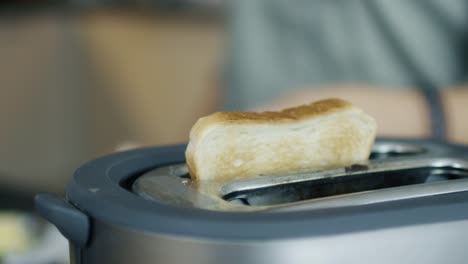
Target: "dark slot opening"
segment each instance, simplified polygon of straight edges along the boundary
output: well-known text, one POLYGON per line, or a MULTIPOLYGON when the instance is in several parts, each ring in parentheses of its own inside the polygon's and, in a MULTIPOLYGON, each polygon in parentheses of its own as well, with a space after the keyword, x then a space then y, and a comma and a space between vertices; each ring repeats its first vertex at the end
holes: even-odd
POLYGON ((439 181, 444 181, 464 178, 468 176, 468 170, 459 168, 449 167, 422 167, 424 168, 405 169, 394 171, 379 172, 360 174, 321 178, 297 183, 287 183, 280 185, 240 191, 236 191, 226 194, 223 198, 228 201, 234 201, 238 204, 240 199, 244 205, 257 206, 268 206, 320 198, 353 193, 417 184, 439 181))

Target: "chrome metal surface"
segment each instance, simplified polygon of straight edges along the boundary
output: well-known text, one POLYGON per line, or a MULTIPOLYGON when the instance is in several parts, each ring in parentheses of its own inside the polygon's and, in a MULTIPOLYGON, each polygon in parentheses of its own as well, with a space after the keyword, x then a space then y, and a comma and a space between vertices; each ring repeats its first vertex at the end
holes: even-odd
POLYGON ((268 263, 272 264, 289 263, 299 264, 314 263, 400 263, 404 264, 415 263, 466 263, 468 256, 465 243, 468 231, 468 148, 427 141, 397 141, 381 140, 374 146, 371 158, 367 163, 343 168, 290 175, 262 176, 258 178, 227 183, 191 181, 185 164, 163 165, 183 161, 183 147, 157 150, 143 150, 98 160, 81 169, 67 195, 68 201, 88 215, 92 221, 92 233, 88 244, 80 248, 71 241, 71 263, 93 264, 102 263, 124 264, 163 263, 187 263, 200 264, 215 263, 238 264, 268 263), (96 175, 102 176, 105 182, 95 181, 96 175), (116 183, 107 189, 105 183, 116 183))
POLYGON ((357 164, 350 167, 280 176, 261 176, 257 178, 226 183, 220 182, 191 181, 185 164, 170 165, 153 170, 138 178, 133 184, 132 191, 146 199, 177 206, 226 211, 292 211, 358 205, 438 195, 468 190, 468 157, 450 148, 429 144, 419 145, 394 141, 375 144, 371 158, 366 164, 357 164))
POLYGON ((327 236, 300 237, 293 239, 258 241, 237 241, 196 239, 188 237, 165 236, 161 234, 135 230, 98 221, 95 222, 95 231, 92 246, 83 251, 82 262, 77 261, 72 263, 98 264, 107 263, 119 264, 168 263, 180 264, 184 263, 199 264, 217 263, 230 264, 257 264, 261 263, 276 264, 292 263, 297 264, 322 263, 348 263, 411 264, 415 263, 436 264, 443 263, 460 264, 465 263, 468 258, 468 252, 466 248, 466 237, 468 237, 468 220, 459 221, 417 225, 327 236))

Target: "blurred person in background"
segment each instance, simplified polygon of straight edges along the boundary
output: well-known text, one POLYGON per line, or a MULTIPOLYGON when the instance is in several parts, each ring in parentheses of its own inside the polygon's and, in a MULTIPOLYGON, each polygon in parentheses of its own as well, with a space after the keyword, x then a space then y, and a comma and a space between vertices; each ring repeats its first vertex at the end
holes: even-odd
POLYGON ((226 69, 226 88, 223 92, 225 110, 273 110, 330 97, 339 97, 353 102, 375 117, 379 126, 379 136, 429 137, 446 138, 461 143, 468 143, 468 90, 464 85, 468 76, 468 0, 454 0, 440 1, 436 0, 354 1, 330 0, 318 1, 240 0, 229 2, 229 38, 228 61, 226 69))

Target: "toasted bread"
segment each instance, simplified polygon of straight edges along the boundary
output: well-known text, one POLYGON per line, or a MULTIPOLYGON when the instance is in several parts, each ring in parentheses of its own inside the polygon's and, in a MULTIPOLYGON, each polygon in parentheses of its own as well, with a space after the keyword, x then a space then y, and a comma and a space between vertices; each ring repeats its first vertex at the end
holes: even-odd
POLYGON ((376 136, 376 123, 374 119, 350 103, 339 99, 328 99, 306 105, 290 108, 277 112, 265 112, 261 113, 247 112, 218 112, 199 119, 193 127, 190 133, 190 140, 186 152, 186 160, 192 180, 219 180, 226 181, 270 175, 287 174, 346 166, 364 162, 369 158, 370 152, 376 136))

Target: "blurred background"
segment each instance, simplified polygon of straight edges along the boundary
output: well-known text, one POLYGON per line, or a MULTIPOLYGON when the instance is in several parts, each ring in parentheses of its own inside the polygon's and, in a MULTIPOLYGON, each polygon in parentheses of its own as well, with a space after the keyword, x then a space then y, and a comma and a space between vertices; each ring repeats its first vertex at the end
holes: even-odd
MULTIPOLYGON (((0 219, 0 229, 10 230, 24 219, 18 221, 10 211, 32 210, 32 196, 39 192, 52 192, 62 194, 75 169, 84 162, 127 146, 160 145, 187 142, 189 129, 199 117, 217 110, 261 110, 276 109, 329 97, 341 97, 357 104, 377 118, 381 136, 429 137, 431 133, 431 113, 422 95, 410 88, 440 87, 449 141, 468 145, 468 93, 464 85, 466 76, 466 33, 468 22, 466 1, 451 0, 447 7, 432 0, 430 16, 423 16, 419 5, 387 4, 383 1, 372 10, 389 10, 389 15, 382 16, 403 45, 403 49, 391 44, 391 38, 377 38, 388 26, 372 23, 360 1, 344 7, 342 1, 314 1, 310 6, 296 0, 292 6, 286 1, 237 1, 229 4, 221 0, 82 0, 57 1, 10 0, 0 2, 0 206, 9 212, 7 216, 0 219), (399 50, 415 51, 406 59, 398 60, 399 50), (358 30, 342 27, 354 23, 358 30), (423 71, 411 71, 419 66, 423 71), (345 16, 350 9, 354 15, 345 16)), ((14 248, 10 240, 4 247, 14 248)))
POLYGON ((209 97, 214 97, 212 91, 217 84, 223 39, 221 10, 218 1, 161 1, 155 1, 154 6, 148 7, 145 1, 126 8, 117 5, 105 8, 89 3, 71 3, 67 5, 48 3, 15 1, 10 5, 5 5, 0 21, 0 119, 2 123, 0 135, 0 180, 2 186, 27 192, 48 191, 61 192, 77 166, 92 158, 112 152, 120 144, 136 142, 143 145, 157 145, 185 142, 191 126, 198 117, 213 110, 209 97))
MULTIPOLYGON (((19 213, 31 210, 33 194, 44 191, 62 194, 65 186, 78 166, 89 160, 112 152, 124 145, 160 145, 187 142, 190 128, 199 116, 213 111, 213 91, 218 82, 224 37, 222 27, 222 9, 219 1, 108 1, 0 1, 0 208, 4 209, 0 214, 0 257, 9 252, 24 253, 24 248, 31 247, 31 234, 39 230, 30 217, 19 213)), ((58 242, 55 231, 50 231, 51 247, 39 254, 56 256, 46 260, 52 263, 60 263, 69 250, 53 244, 58 242)), ((41 263, 36 251, 33 258, 8 258, 5 263, 41 263)))

